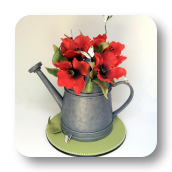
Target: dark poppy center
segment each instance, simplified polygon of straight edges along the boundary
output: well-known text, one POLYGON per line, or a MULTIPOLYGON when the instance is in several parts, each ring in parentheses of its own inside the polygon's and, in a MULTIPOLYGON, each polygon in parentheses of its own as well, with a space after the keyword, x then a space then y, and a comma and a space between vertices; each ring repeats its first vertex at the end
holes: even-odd
MULTIPOLYGON (((82 60, 82 55, 81 54, 77 54, 75 57, 78 61, 82 61, 83 59, 82 60)), ((84 48, 82 47, 80 48, 76 47, 78 48, 74 49, 74 51, 84 51, 84 48)))
POLYGON ((69 69, 67 73, 71 75, 73 78, 77 78, 80 74, 76 69, 70 69, 70 71, 69 69))
POLYGON ((106 69, 102 67, 101 70, 102 73, 106 73, 106 69))
POLYGON ((103 77, 104 78, 106 79, 109 74, 109 69, 108 65, 104 65, 104 64, 100 67, 100 71, 99 72, 103 77))
POLYGON ((73 69, 69 71, 69 73, 72 77, 73 76, 75 75, 75 71, 73 69))
POLYGON ((76 58, 78 61, 82 61, 83 59, 82 60, 82 55, 81 54, 77 54, 76 57, 76 58))
POLYGON ((107 79, 106 78, 107 69, 103 66, 101 66, 100 69, 100 73, 103 77, 103 78, 107 79))

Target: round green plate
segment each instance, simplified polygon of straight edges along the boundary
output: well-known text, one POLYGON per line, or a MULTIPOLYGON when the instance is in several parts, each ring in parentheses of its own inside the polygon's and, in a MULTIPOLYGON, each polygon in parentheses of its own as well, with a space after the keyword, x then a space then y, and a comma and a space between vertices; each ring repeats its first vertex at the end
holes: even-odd
MULTIPOLYGON (((113 151, 120 147, 124 141, 126 136, 126 131, 125 127, 123 123, 119 118, 115 118, 113 121, 113 129, 111 133, 106 137, 105 138, 98 141, 90 142, 82 142, 76 141, 72 139, 68 142, 70 143, 65 143, 64 138, 65 137, 63 133, 52 134, 46 131, 47 138, 51 145, 59 151, 69 155, 86 157, 93 156, 99 156, 104 155, 113 151)), ((57 125, 61 128, 60 126, 61 118, 61 113, 59 113, 51 119, 57 125)))

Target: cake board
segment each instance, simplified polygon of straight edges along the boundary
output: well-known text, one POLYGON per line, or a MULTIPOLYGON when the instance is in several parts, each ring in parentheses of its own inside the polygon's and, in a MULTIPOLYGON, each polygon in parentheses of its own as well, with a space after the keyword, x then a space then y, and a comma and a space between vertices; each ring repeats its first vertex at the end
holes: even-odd
MULTIPOLYGON (((91 142, 82 142, 71 139, 68 144, 64 142, 65 135, 61 132, 62 133, 53 134, 49 133, 46 129, 46 135, 49 142, 55 149, 59 151, 68 155, 80 157, 95 157, 104 155, 109 153, 117 149, 122 145, 125 140, 126 136, 126 131, 125 127, 123 123, 119 118, 115 118, 113 121, 113 129, 111 133, 106 137, 100 140, 91 142)), ((61 124, 61 113, 60 113, 56 115, 50 120, 53 122, 60 128, 61 124)))

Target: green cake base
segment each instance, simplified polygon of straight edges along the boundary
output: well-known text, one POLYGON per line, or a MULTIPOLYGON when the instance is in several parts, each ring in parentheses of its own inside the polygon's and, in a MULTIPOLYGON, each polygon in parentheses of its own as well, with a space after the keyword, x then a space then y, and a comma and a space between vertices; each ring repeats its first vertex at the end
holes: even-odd
MULTIPOLYGON (((121 146, 125 139, 126 135, 126 131, 125 127, 123 123, 119 118, 115 118, 113 121, 113 129, 111 133, 106 137, 103 139, 97 141, 91 142, 81 142, 71 139, 69 143, 65 143, 64 138, 65 137, 63 133, 52 134, 46 131, 46 135, 48 140, 51 145, 59 151, 69 155, 76 156, 88 157, 93 156, 101 156, 111 152, 115 150, 121 146)), ((51 119, 60 129, 61 121, 61 113, 59 113, 51 119)))

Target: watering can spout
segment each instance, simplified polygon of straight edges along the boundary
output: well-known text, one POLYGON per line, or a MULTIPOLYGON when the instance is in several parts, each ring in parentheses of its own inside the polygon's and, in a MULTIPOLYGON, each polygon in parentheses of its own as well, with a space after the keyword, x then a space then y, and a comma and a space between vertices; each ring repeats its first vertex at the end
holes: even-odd
POLYGON ((40 62, 38 63, 28 70, 30 73, 37 73, 37 74, 45 85, 53 97, 59 106, 61 110, 62 108, 62 106, 63 98, 60 94, 51 83, 44 74, 41 70, 42 63, 40 62))

